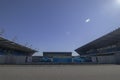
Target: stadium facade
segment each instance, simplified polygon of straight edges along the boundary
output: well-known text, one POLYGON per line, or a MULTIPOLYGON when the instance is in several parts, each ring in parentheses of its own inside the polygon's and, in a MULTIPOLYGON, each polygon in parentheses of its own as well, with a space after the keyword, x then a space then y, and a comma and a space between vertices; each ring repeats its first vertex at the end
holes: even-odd
POLYGON ((44 62, 43 57, 44 56, 32 56, 32 63, 37 63, 44 62))
POLYGON ((43 52, 43 57, 47 59, 49 60, 47 61, 50 61, 54 63, 71 63, 72 61, 72 52, 43 52))
POLYGON ((83 57, 91 59, 91 62, 96 63, 102 63, 106 64, 106 63, 110 64, 108 63, 113 64, 120 64, 120 28, 119 28, 115 30, 95 40, 75 50, 78 54, 80 54, 81 57, 83 57))
POLYGON ((0 38, 0 64, 24 64, 28 62, 30 62, 31 58, 31 56, 37 51, 30 48, 23 46, 14 42, 1 37, 0 38))

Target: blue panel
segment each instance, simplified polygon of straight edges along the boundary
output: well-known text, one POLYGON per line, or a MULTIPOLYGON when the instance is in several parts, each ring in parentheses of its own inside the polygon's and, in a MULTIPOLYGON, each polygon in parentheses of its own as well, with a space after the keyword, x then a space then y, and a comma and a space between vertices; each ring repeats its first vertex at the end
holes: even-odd
POLYGON ((85 60, 85 62, 92 62, 92 61, 91 57, 86 57, 85 60))
POLYGON ((0 51, 0 55, 5 55, 3 51, 0 51))
POLYGON ((42 62, 52 62, 50 58, 46 57, 43 57, 41 61, 42 62))
POLYGON ((72 58, 53 58, 53 62, 60 63, 71 63, 72 62, 72 58))
POLYGON ((85 62, 85 58, 79 58, 81 57, 77 58, 73 58, 73 62, 77 63, 84 62, 85 62))
POLYGON ((0 49, 0 55, 6 55, 4 50, 0 49))

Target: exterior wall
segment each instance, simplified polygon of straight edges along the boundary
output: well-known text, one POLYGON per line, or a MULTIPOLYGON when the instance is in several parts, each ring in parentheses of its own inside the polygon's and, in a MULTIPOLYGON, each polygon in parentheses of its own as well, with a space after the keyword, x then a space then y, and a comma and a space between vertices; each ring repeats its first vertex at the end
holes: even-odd
POLYGON ((5 56, 0 56, 0 64, 4 64, 5 62, 5 58, 6 60, 5 56))
POLYGON ((106 64, 120 64, 120 52, 116 53, 118 52, 114 53, 113 55, 99 56, 91 56, 92 58, 92 62, 94 63, 98 63, 103 64, 101 63, 106 64))
POLYGON ((92 56, 91 58, 93 63, 98 63, 98 60, 96 56, 92 56))
POLYGON ((26 57, 27 56, 15 56, 14 55, 16 64, 25 64, 26 62, 25 63, 26 57))
POLYGON ((0 57, 0 64, 25 64, 26 62, 25 63, 26 57, 27 56, 10 56, 6 55, 8 56, 4 55, 6 56, 3 55, 1 56, 0 57))
POLYGON ((41 62, 43 57, 41 56, 32 56, 32 62, 41 62))
POLYGON ((93 64, 94 63, 107 64, 115 64, 116 62, 116 60, 115 55, 110 55, 106 56, 93 56, 92 59, 93 64))
POLYGON ((26 63, 31 63, 32 61, 32 56, 27 56, 26 59, 26 63))
POLYGON ((78 63, 85 62, 85 58, 83 57, 72 57, 72 62, 74 63, 78 63))
POLYGON ((53 58, 53 62, 58 63, 71 63, 72 62, 72 58, 53 58))
POLYGON ((51 60, 51 62, 56 63, 71 63, 72 61, 72 52, 43 52, 43 57, 46 58, 50 58, 51 60))
POLYGON ((53 56, 53 62, 58 63, 71 63, 72 61, 72 56, 53 56))
POLYGON ((117 65, 118 64, 120 64, 120 53, 116 53, 115 56, 117 65))
POLYGON ((32 60, 31 56, 28 56, 30 55, 25 52, 12 50, 4 49, 0 48, 0 64, 23 64, 32 62, 32 60))
POLYGON ((68 56, 72 56, 72 52, 43 52, 43 56, 46 57, 61 57, 68 56))

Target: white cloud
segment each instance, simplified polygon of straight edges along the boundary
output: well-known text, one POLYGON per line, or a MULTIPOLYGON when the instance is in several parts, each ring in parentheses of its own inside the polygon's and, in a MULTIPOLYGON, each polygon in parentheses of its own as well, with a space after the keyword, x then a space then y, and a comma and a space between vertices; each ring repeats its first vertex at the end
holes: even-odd
POLYGON ((84 21, 87 23, 91 21, 91 20, 89 18, 84 21))

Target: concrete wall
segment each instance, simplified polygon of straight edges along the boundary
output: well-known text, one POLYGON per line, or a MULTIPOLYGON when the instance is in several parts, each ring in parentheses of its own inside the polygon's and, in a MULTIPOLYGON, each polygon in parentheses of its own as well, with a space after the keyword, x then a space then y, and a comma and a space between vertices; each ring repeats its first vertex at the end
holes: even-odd
POLYGON ((25 64, 26 62, 26 56, 7 56, 9 55, 5 56, 6 55, 2 56, 4 55, 0 56, 0 64, 25 64))
POLYGON ((32 61, 32 57, 30 56, 28 57, 27 55, 27 63, 31 63, 32 61))
POLYGON ((32 56, 32 62, 41 62, 43 60, 43 56, 32 56))
POLYGON ((97 57, 96 56, 92 56, 91 58, 93 63, 98 63, 97 57))
POLYGON ((5 61, 5 56, 0 56, 0 64, 4 64, 6 60, 5 61))
POLYGON ((16 57, 15 55, 15 63, 18 64, 25 64, 26 62, 26 56, 18 56, 16 57))
POLYGON ((115 56, 117 65, 118 64, 120 64, 120 53, 116 53, 115 56))
POLYGON ((92 62, 94 63, 107 64, 115 64, 116 63, 116 59, 115 55, 108 55, 104 56, 96 56, 92 57, 92 62))

